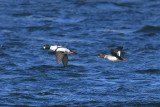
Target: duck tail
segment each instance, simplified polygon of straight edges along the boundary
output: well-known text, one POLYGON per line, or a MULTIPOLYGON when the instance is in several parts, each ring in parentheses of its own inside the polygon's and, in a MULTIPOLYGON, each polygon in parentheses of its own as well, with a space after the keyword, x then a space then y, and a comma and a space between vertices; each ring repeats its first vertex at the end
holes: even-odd
POLYGON ((127 59, 123 58, 121 59, 124 61, 129 61, 127 59))
POLYGON ((71 50, 70 54, 78 54, 76 52, 72 52, 71 50))

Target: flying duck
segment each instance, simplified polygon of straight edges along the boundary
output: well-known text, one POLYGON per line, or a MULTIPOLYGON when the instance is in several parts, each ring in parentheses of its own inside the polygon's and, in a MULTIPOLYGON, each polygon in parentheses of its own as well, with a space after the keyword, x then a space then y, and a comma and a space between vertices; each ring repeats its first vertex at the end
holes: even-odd
POLYGON ((126 59, 121 57, 120 54, 121 56, 121 50, 124 48, 122 47, 118 47, 114 49, 111 49, 110 51, 110 55, 101 54, 100 53, 98 57, 106 58, 107 59, 111 61, 129 61, 126 59))
POLYGON ((68 54, 77 54, 77 53, 72 51, 69 49, 62 46, 54 45, 56 46, 45 45, 41 48, 44 49, 49 49, 54 51, 56 56, 56 60, 57 64, 60 64, 61 60, 62 61, 64 66, 66 67, 68 63, 68 54))

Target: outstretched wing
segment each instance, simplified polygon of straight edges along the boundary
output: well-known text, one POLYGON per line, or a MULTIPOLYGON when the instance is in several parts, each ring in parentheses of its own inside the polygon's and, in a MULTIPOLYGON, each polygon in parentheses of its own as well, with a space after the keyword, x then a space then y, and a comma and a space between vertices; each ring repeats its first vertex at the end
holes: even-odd
POLYGON ((62 60, 65 54, 63 52, 59 51, 57 52, 56 53, 56 62, 59 64, 62 60))
POLYGON ((110 54, 117 57, 118 55, 120 58, 121 50, 124 48, 122 47, 117 47, 119 48, 112 49, 110 50, 110 54))
POLYGON ((66 54, 65 53, 63 58, 62 61, 65 67, 66 65, 67 67, 68 61, 68 55, 66 54))

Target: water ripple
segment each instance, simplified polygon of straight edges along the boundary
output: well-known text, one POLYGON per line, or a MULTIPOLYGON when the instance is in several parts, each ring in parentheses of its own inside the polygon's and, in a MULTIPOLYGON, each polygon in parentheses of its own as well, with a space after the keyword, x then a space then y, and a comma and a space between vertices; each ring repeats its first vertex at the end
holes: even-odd
POLYGON ((147 69, 145 70, 136 70, 136 72, 144 74, 144 73, 155 74, 159 74, 160 73, 160 69, 147 69))
POLYGON ((159 33, 160 31, 160 26, 154 26, 150 25, 146 25, 144 26, 140 29, 135 32, 139 32, 150 33, 159 33))
POLYGON ((153 105, 158 106, 159 97, 159 87, 160 83, 159 78, 159 55, 160 46, 159 37, 160 33, 159 16, 160 7, 158 5, 160 1, 152 0, 143 1, 137 0, 121 0, 117 1, 95 0, 77 0, 73 1, 61 0, 42 0, 22 1, 1 0, 0 5, 1 14, 0 15, 0 38, 0 76, 1 74, 0 82, 1 90, 0 97, 0 106, 65 106, 92 106, 90 107, 99 106, 149 106, 153 105), (56 58, 53 51, 41 49, 44 44, 55 45, 62 45, 78 53, 77 55, 69 55, 68 67, 64 67, 62 63, 57 65, 56 58), (97 57, 97 55, 101 53, 110 54, 110 49, 113 49, 119 46, 123 46, 122 57, 129 59, 129 61, 112 62, 106 59, 97 57))

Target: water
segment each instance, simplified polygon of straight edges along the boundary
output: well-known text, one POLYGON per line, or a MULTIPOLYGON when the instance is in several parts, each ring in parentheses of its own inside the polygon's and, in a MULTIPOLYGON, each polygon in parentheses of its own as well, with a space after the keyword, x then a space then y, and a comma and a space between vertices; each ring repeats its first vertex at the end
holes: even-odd
POLYGON ((156 0, 148 0, 144 1, 136 0, 112 0, 71 0, 73 1, 63 0, 0 0, 0 7, 0 72, 1 77, 0 80, 0 106, 82 106, 148 106, 160 106, 160 59, 160 51, 160 6, 160 1, 156 0), (63 64, 58 65, 56 62, 55 56, 52 51, 41 49, 44 44, 57 45, 62 45, 78 53, 77 55, 69 55, 69 63, 67 67, 63 67, 63 64), (97 55, 101 53, 109 54, 110 50, 119 46, 123 46, 124 48, 122 54, 123 57, 130 61, 112 62, 102 58, 98 58, 97 55))

